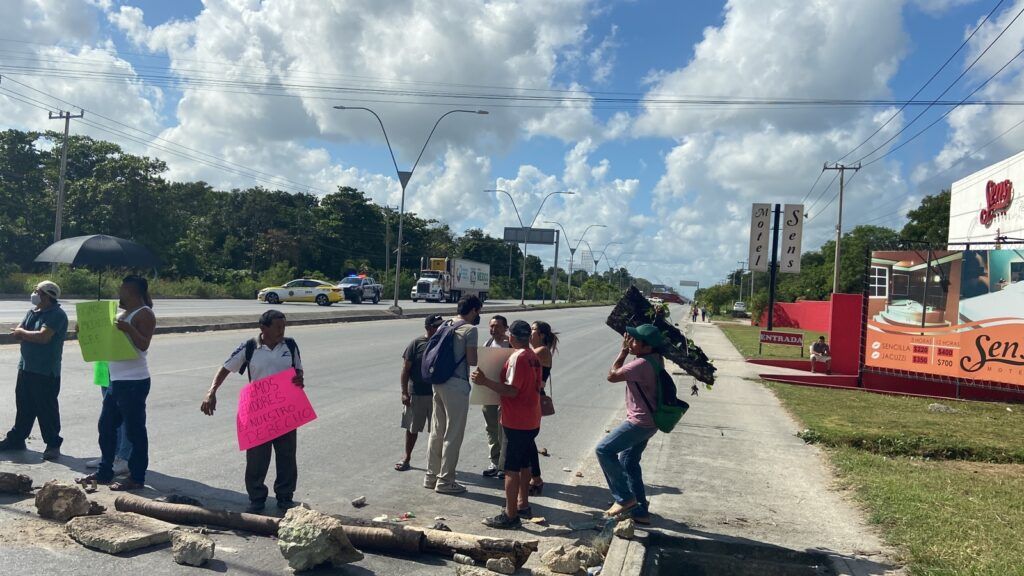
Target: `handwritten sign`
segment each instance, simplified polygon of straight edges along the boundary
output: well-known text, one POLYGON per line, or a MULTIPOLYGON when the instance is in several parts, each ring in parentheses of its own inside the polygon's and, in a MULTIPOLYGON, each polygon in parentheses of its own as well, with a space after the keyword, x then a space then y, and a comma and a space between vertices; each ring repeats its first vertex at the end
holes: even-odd
POLYGON ((238 403, 238 409, 236 421, 239 449, 243 451, 275 439, 316 419, 316 415, 303 389, 295 385, 292 381, 296 373, 293 367, 288 370, 251 382, 241 390, 238 403))
POLYGON ((94 370, 94 384, 103 387, 109 386, 109 366, 107 362, 103 361, 99 361, 93 364, 94 370))
POLYGON ((83 358, 86 362, 105 361, 121 361, 135 359, 138 355, 127 336, 116 328, 115 321, 117 306, 117 301, 91 301, 76 303, 77 325, 77 335, 83 358))
MULTIPOLYGON (((479 347, 477 351, 477 367, 490 379, 494 381, 501 381, 500 374, 506 360, 510 357, 515 350, 508 348, 479 347)), ((500 405, 500 395, 483 385, 472 384, 470 399, 470 404, 477 405, 500 405)))

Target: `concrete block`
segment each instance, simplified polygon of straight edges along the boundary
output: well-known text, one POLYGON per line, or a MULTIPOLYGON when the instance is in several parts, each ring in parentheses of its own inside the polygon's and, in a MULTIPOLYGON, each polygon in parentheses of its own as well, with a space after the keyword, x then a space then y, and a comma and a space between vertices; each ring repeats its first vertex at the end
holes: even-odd
POLYGON ((69 536, 84 546, 111 554, 115 554, 148 547, 168 542, 174 525, 134 513, 113 512, 97 516, 82 516, 71 519, 65 526, 65 530, 69 536))

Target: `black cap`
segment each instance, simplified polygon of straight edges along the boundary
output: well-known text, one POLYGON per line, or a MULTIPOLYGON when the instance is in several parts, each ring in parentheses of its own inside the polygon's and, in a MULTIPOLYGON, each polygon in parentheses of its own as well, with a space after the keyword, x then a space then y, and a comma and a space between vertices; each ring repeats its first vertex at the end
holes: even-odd
POLYGON ((512 336, 520 339, 527 338, 531 335, 532 330, 530 324, 521 320, 516 320, 509 326, 509 332, 512 336))
POLYGON ((424 326, 427 328, 439 326, 444 322, 444 318, 439 314, 434 314, 427 316, 424 320, 424 326))

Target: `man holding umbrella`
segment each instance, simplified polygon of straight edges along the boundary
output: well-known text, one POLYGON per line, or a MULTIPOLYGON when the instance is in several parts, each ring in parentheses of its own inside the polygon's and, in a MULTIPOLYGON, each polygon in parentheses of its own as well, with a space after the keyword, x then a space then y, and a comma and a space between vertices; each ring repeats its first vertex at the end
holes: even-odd
POLYGON ((12 335, 20 344, 21 350, 16 387, 16 416, 14 426, 0 443, 0 451, 26 450, 25 441, 37 420, 46 448, 43 454, 43 460, 55 460, 59 458, 62 444, 58 397, 60 389, 62 350, 68 326, 67 316, 58 302, 61 292, 58 285, 48 280, 38 283, 31 296, 32 308, 21 323, 12 330, 12 335))

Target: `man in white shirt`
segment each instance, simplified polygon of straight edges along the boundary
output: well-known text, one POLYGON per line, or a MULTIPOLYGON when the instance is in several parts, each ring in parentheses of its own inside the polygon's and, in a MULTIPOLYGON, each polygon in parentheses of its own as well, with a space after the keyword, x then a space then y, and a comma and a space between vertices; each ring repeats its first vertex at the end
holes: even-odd
MULTIPOLYGON (((483 405, 482 410, 486 427, 490 463, 483 473, 484 477, 491 477, 504 478, 503 440, 503 433, 500 421, 500 405, 483 405)), ((510 348, 511 344, 507 335, 508 327, 507 319, 500 315, 494 315, 489 323, 490 338, 485 342, 484 347, 510 348)))
MULTIPOLYGON (((285 314, 276 310, 268 310, 259 319, 260 334, 256 338, 243 342, 231 355, 218 371, 201 407, 203 414, 212 415, 216 409, 216 391, 231 372, 248 373, 249 381, 262 379, 294 367, 297 373, 292 382, 299 387, 304 387, 302 363, 298 348, 294 341, 285 337, 285 314)), ((273 452, 276 459, 276 475, 274 487, 278 509, 285 510, 296 506, 293 498, 297 481, 297 429, 246 451, 245 485, 250 501, 247 512, 260 512, 265 508, 268 491, 265 481, 273 452)))

